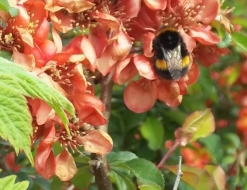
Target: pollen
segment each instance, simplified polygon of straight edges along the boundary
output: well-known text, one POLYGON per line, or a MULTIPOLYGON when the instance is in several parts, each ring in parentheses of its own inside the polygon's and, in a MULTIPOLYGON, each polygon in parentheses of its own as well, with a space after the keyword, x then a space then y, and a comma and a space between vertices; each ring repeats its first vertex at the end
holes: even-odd
POLYGON ((70 136, 65 129, 59 130, 61 131, 56 131, 56 140, 58 140, 60 144, 60 146, 65 148, 66 149, 70 148, 72 151, 73 153, 76 149, 77 152, 81 153, 79 149, 77 148, 83 146, 81 143, 80 138, 86 135, 87 133, 84 129, 84 124, 79 122, 80 123, 70 123, 69 126, 70 132, 70 136))
POLYGON ((10 34, 6 34, 4 37, 4 43, 7 45, 12 45, 14 41, 12 33, 8 33, 10 34))
POLYGON ((205 5, 202 5, 203 2, 201 1, 197 1, 197 5, 192 4, 191 1, 185 0, 182 4, 178 4, 177 6, 172 9, 174 9, 174 13, 168 13, 164 11, 160 11, 159 14, 161 18, 162 22, 164 26, 168 26, 173 27, 177 29, 181 26, 185 32, 192 28, 196 26, 196 25, 200 25, 195 18, 195 17, 205 9, 205 5))

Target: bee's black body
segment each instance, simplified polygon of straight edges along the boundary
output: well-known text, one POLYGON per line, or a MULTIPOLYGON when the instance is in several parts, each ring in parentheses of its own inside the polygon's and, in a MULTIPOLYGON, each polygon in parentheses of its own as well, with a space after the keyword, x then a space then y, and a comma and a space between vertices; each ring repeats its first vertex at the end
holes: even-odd
POLYGON ((157 35, 153 41, 154 61, 154 69, 159 77, 166 79, 175 80, 177 81, 187 73, 190 62, 190 60, 189 53, 183 40, 181 36, 177 30, 172 28, 162 28, 158 31, 157 35))

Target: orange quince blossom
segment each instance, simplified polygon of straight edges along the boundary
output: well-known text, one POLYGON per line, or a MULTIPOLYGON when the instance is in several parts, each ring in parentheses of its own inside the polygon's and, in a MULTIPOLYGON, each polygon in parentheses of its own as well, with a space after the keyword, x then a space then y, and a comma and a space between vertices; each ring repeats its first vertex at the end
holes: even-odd
POLYGON ((189 166, 195 167, 202 168, 207 164, 210 163, 211 157, 210 155, 205 148, 202 148, 199 143, 195 142, 192 143, 193 148, 183 147, 181 151, 181 154, 184 160, 186 165, 189 166))
MULTIPOLYGON (((78 36, 71 40, 71 41, 68 45, 64 47, 62 52, 53 54, 51 58, 47 62, 41 69, 36 69, 31 72, 35 73, 41 79, 49 84, 67 97, 74 105, 76 109, 79 119, 94 126, 104 125, 106 121, 102 114, 104 110, 104 106, 102 102, 92 94, 94 93, 93 89, 90 85, 92 84, 87 81, 90 78, 89 71, 94 72, 95 68, 96 56, 93 50, 92 46, 89 41, 86 37, 78 36)), ((44 102, 40 100, 34 100, 28 99, 29 103, 32 109, 31 113, 35 117, 38 124, 41 125, 48 121, 46 120, 51 120, 55 118, 55 113, 53 109, 44 102)))
POLYGON ((44 8, 45 4, 43 1, 39 0, 36 1, 32 0, 28 0, 21 4, 16 4, 19 11, 17 16, 13 18, 8 15, 4 21, 7 27, 2 27, 0 31, 0 45, 2 49, 9 51, 13 51, 14 55, 13 56, 17 62, 21 61, 22 62, 29 61, 33 62, 32 65, 36 65, 36 67, 42 67, 50 56, 55 53, 57 49, 51 41, 47 39, 49 31, 49 24, 47 20, 47 12, 44 8), (19 53, 23 53, 23 56, 19 57, 19 53), (38 8, 40 11, 36 12, 38 8))
POLYGON ((14 172, 18 172, 20 169, 20 165, 17 165, 15 164, 16 156, 15 152, 11 152, 7 154, 6 153, 5 158, 7 167, 13 171, 14 172))
POLYGON ((113 144, 111 137, 106 133, 101 131, 93 130, 84 130, 84 128, 88 128, 89 124, 78 123, 74 122, 69 124, 71 136, 70 137, 62 126, 60 129, 55 129, 55 124, 47 123, 46 125, 40 126, 39 125, 38 130, 41 127, 45 128, 41 131, 37 131, 33 134, 38 138, 43 137, 37 149, 37 153, 35 157, 35 167, 38 173, 47 179, 51 178, 55 174, 63 181, 68 181, 74 176, 77 171, 77 167, 76 166, 73 158, 68 150, 69 147, 72 151, 76 150, 80 153, 79 147, 83 146, 85 150, 92 153, 105 154, 111 151, 113 144), (60 153, 56 157, 52 149, 52 144, 58 142, 65 149, 60 153))
POLYGON ((90 28, 89 38, 96 52, 97 58, 98 58, 96 63, 97 69, 104 75, 108 74, 118 60, 125 58, 129 52, 132 46, 131 40, 126 31, 128 31, 129 27, 130 20, 137 15, 140 8, 140 0, 132 0, 124 1, 126 0, 119 1, 116 5, 114 1, 94 1, 94 3, 91 1, 74 1, 69 3, 66 1, 58 1, 48 0, 46 6, 46 8, 49 12, 50 17, 54 27, 60 31, 64 33, 79 26, 79 27, 83 29, 90 28))
POLYGON ((246 107, 242 108, 239 112, 238 119, 236 123, 237 127, 238 130, 242 133, 246 133, 247 131, 247 108, 246 107))
POLYGON ((135 112, 143 112, 149 110, 154 105, 156 98, 164 102, 169 106, 176 106, 180 104, 182 100, 182 95, 187 94, 187 85, 194 84, 199 76, 199 68, 196 60, 198 59, 203 61, 205 55, 192 53, 193 50, 202 47, 206 47, 208 52, 204 51, 205 53, 212 52, 216 52, 216 57, 212 58, 211 64, 217 62, 218 58, 218 55, 223 55, 227 53, 227 50, 220 50, 216 45, 221 39, 211 31, 210 23, 213 22, 219 11, 219 4, 218 0, 203 0, 199 1, 179 0, 181 1, 168 2, 167 7, 163 10, 157 10, 154 0, 142 5, 139 13, 135 19, 134 17, 131 25, 132 29, 129 33, 130 37, 131 37, 142 42, 143 46, 143 55, 131 54, 123 60, 119 62, 114 73, 114 81, 119 84, 122 84, 132 79, 138 73, 141 77, 139 80, 130 82, 127 86, 124 93, 124 101, 128 108, 135 112), (153 51, 152 44, 155 37, 155 33, 161 26, 176 28, 180 33, 191 55, 191 60, 192 60, 189 71, 186 76, 178 81, 166 81, 158 77, 153 70, 153 51), (154 6, 153 6, 149 3, 154 3, 154 6))
POLYGON ((2 47, 7 50, 12 50, 15 46, 19 51, 23 52, 24 46, 28 46, 33 47, 34 43, 39 45, 45 41, 47 37, 49 32, 49 28, 47 20, 46 21, 47 16, 47 12, 44 8, 45 4, 42 0, 33 1, 35 0, 29 0, 21 4, 17 4, 17 9, 18 7, 19 12, 17 16, 12 18, 10 15, 4 17, 3 15, 2 19, 6 25, 6 27, 1 27, 1 39, 0 43, 2 47), (37 10, 38 9, 41 11, 37 12, 37 10))
POLYGON ((132 0, 124 1, 126 0, 121 0, 116 4, 112 1, 103 0, 95 7, 96 11, 91 13, 91 17, 95 19, 98 23, 96 27, 90 27, 90 31, 89 38, 93 45, 96 51, 97 59, 97 69, 104 75, 108 74, 112 70, 114 66, 119 60, 123 60, 129 53, 131 49, 132 45, 131 39, 128 33, 130 29, 130 25, 132 18, 136 17, 140 9, 140 0, 132 0))

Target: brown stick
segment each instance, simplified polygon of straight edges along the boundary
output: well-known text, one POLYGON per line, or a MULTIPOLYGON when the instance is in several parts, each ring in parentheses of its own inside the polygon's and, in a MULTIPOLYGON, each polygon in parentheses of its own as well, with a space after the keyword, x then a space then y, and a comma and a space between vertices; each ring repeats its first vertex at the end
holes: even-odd
MULTIPOLYGON (((112 185, 108 175, 108 171, 106 158, 104 155, 96 154, 91 154, 91 161, 95 163, 96 164, 92 164, 95 177, 95 180, 99 190, 112 190, 112 185)), ((107 123, 106 124, 96 128, 97 130, 101 130, 105 132, 108 132, 108 125, 109 119, 111 112, 111 105, 112 91, 113 83, 112 78, 112 74, 108 74, 110 75, 105 76, 100 83, 101 85, 101 93, 100 98, 103 103, 104 103, 105 107, 105 112, 103 113, 106 119, 107 119, 107 123)))

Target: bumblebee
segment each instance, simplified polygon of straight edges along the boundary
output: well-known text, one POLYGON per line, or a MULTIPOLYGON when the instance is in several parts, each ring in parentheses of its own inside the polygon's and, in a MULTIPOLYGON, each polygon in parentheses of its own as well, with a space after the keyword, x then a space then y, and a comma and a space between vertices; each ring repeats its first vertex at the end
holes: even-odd
POLYGON ((173 80, 177 81, 184 76, 185 76, 188 71, 188 70, 190 63, 190 58, 189 53, 181 35, 180 34, 176 29, 172 28, 163 27, 157 32, 156 36, 153 41, 154 61, 154 69, 158 76, 159 76, 164 79, 173 80))

